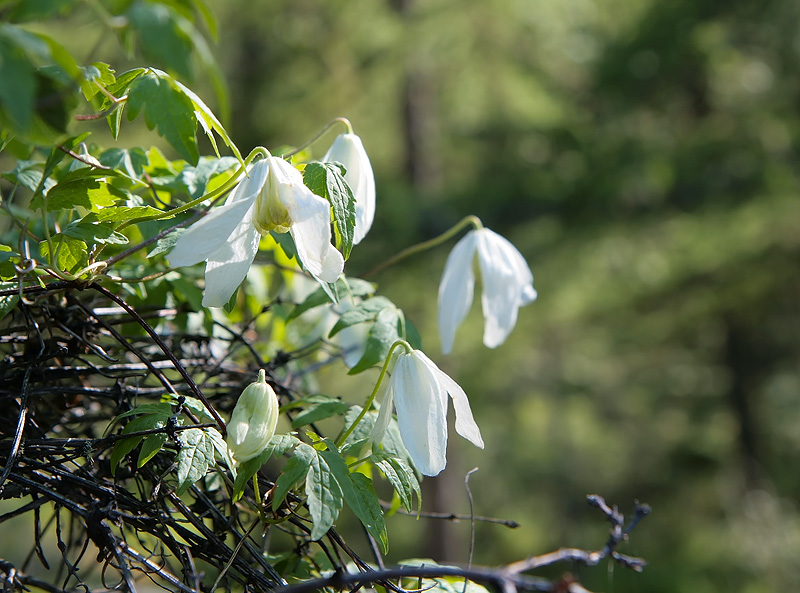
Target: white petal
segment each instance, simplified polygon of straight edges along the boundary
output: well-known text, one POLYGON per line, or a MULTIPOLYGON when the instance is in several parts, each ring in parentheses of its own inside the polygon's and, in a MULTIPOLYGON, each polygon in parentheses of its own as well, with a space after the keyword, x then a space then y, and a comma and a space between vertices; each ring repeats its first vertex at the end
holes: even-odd
POLYGON ((178 267, 193 265, 207 259, 224 246, 247 212, 253 206, 253 200, 241 200, 227 203, 215 209, 184 232, 171 252, 168 257, 171 266, 178 267))
POLYGON ((205 274, 205 288, 202 305, 209 307, 220 307, 224 306, 244 279, 252 263, 258 248, 260 236, 252 223, 252 218, 255 207, 254 203, 250 203, 250 208, 245 214, 224 245, 208 259, 205 274))
POLYGON ((423 475, 434 476, 441 472, 446 464, 447 426, 446 411, 446 395, 425 364, 416 355, 418 350, 411 354, 400 354, 392 378, 398 422, 403 442, 415 465, 423 475))
POLYGON ((450 396, 452 400, 455 412, 455 428, 458 433, 478 447, 484 449, 484 443, 479 428, 476 423, 472 414, 468 398, 463 389, 450 377, 438 368, 430 359, 429 362, 435 369, 437 378, 443 388, 450 396))
POLYGON ((477 246, 476 233, 472 231, 457 242, 447 259, 439 288, 438 299, 438 321, 443 353, 448 354, 452 351, 455 335, 457 328, 468 312, 473 300, 475 280, 473 269, 473 260, 477 246))
POLYGON ((532 301, 536 294, 532 285, 533 277, 527 264, 521 254, 508 240, 488 229, 476 231, 478 256, 483 285, 482 300, 482 308, 485 319, 484 334, 484 344, 491 349, 503 343, 515 325, 519 307, 532 301))
POLYGON ((381 402, 379 413, 372 430, 370 434, 369 440, 376 444, 380 444, 384 437, 392 416, 393 404, 393 391, 391 379, 388 379, 381 388, 382 396, 380 392, 378 396, 381 402))
POLYGON ((342 273, 344 265, 343 256, 331 245, 330 212, 330 204, 324 199, 314 194, 304 186, 296 188, 283 199, 292 220, 291 233, 294 240, 298 256, 305 267, 315 278, 325 282, 335 282, 342 273))
POLYGON ((364 237, 372 226, 375 212, 375 184, 373 170, 371 164, 360 137, 354 134, 341 134, 336 138, 323 159, 326 162, 340 162, 346 168, 345 179, 352 190, 355 198, 356 218, 354 237, 354 244, 358 244, 364 237))

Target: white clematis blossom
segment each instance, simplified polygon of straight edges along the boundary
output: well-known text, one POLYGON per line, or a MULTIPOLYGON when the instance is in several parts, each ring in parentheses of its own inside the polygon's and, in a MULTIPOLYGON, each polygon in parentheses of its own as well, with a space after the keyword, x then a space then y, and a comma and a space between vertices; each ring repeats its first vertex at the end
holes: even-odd
POLYGON ((323 162, 338 162, 345 166, 346 171, 344 178, 351 189, 355 199, 356 219, 353 244, 358 244, 368 232, 373 222, 375 211, 376 190, 372 166, 359 136, 351 133, 338 135, 323 158, 323 162))
POLYGON ((440 369, 420 350, 398 353, 395 367, 386 387, 381 408, 370 438, 374 442, 380 442, 384 436, 391 414, 393 403, 397 411, 397 418, 402 439, 414 464, 424 476, 437 476, 446 466, 448 395, 452 398, 456 416, 455 428, 459 434, 480 448, 485 447, 480 431, 473 417, 467 396, 461 387, 440 369))
POLYGON ((258 249, 260 236, 272 231, 278 233, 290 232, 296 246, 298 258, 309 272, 317 279, 324 282, 335 282, 343 270, 343 257, 331 244, 331 218, 329 202, 313 193, 304 185, 301 173, 281 157, 268 157, 251 166, 246 176, 230 194, 224 205, 215 209, 188 229, 180 238, 168 258, 173 267, 189 266, 206 260, 205 283, 203 306, 220 307, 225 305, 246 276, 258 249))
POLYGON ((473 300, 475 280, 473 265, 474 258, 477 253, 483 288, 481 302, 485 320, 483 341, 487 347, 494 348, 503 343, 515 325, 519 308, 532 302, 538 297, 533 285, 533 276, 523 256, 507 239, 488 229, 480 228, 469 232, 456 244, 448 257, 440 284, 438 296, 438 322, 443 352, 448 355, 452 349, 457 328, 468 312, 473 300))
POLYGON ((266 447, 275 432, 279 410, 279 402, 273 389, 266 381, 265 372, 262 368, 259 372, 257 381, 248 385, 239 397, 232 413, 230 421, 227 426, 227 444, 232 458, 240 464, 259 455, 266 447))

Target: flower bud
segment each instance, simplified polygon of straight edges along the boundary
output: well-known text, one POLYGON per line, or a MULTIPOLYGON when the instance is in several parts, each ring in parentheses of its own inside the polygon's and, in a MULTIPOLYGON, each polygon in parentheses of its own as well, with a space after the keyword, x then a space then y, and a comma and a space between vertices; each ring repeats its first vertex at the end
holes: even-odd
POLYGON ((279 404, 277 397, 273 389, 267 384, 265 370, 259 370, 258 379, 246 387, 239 398, 233 411, 230 421, 227 426, 227 444, 233 458, 238 464, 258 456, 265 449, 275 431, 278 416, 279 404))

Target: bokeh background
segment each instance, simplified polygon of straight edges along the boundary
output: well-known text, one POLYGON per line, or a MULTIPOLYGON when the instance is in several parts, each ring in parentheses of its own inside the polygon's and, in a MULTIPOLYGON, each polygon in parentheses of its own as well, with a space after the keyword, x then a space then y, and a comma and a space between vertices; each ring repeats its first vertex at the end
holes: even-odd
MULTIPOLYGON (((520 529, 478 523, 474 562, 500 564, 564 546, 595 548, 604 543, 606 526, 584 497, 594 492, 630 511, 638 498, 654 508, 621 551, 646 557, 650 564, 641 576, 613 567, 579 571, 591 590, 771 593, 800 590, 800 338, 800 181, 797 153, 800 130, 800 6, 795 0, 557 0, 208 0, 220 21, 218 41, 211 46, 229 93, 229 105, 215 101, 214 80, 199 69, 191 86, 228 117, 228 128, 241 150, 303 143, 333 117, 348 116, 372 158, 378 189, 378 213, 372 232, 348 262, 348 275, 358 275, 402 248, 444 231, 469 213, 516 244, 530 262, 540 300, 522 310, 516 329, 504 346, 492 351, 481 345, 482 319, 477 303, 461 328, 453 355, 441 357, 435 322, 438 281, 451 243, 370 278, 419 326, 428 353, 467 390, 487 445, 484 452, 453 436, 447 471, 425 484, 427 509, 469 514, 464 474, 478 466, 470 481, 476 514, 517 520, 520 529)), ((391 560, 418 555, 466 562, 470 524, 391 518, 391 560)), ((119 44, 91 31, 86 35, 89 59, 107 59, 119 44)), ((361 402, 365 394, 333 378, 327 392, 361 402)), ((75 40, 77 28, 64 28, 61 37, 75 40)), ((330 136, 311 147, 322 155, 330 136)))

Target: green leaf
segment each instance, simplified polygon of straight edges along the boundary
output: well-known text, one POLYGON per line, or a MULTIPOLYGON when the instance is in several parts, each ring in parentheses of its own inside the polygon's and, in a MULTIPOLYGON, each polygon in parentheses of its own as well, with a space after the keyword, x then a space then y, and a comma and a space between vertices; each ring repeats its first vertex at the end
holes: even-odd
POLYGON ((103 181, 89 177, 75 178, 68 176, 47 192, 45 201, 48 213, 63 209, 69 209, 79 206, 90 209, 114 205, 118 198, 110 190, 110 185, 103 181))
POLYGON ((293 455, 289 460, 275 483, 275 489, 273 493, 272 506, 274 510, 277 510, 283 502, 287 494, 297 482, 307 475, 313 459, 317 456, 316 451, 310 446, 304 443, 300 443, 296 448, 293 455))
POLYGON ((343 492, 326 459, 315 450, 311 448, 314 453, 306 478, 305 491, 307 498, 307 504, 312 520, 312 528, 310 536, 311 540, 317 540, 324 536, 334 524, 343 505, 343 492))
MULTIPOLYGON (((103 208, 96 213, 98 222, 125 222, 139 218, 154 216, 163 216, 164 212, 155 208, 148 206, 136 206, 132 207, 124 206, 112 206, 103 208)), ((165 219, 173 216, 168 216, 163 218, 165 219)))
MULTIPOLYGON (((361 297, 373 294, 375 291, 375 285, 366 281, 356 278, 340 278, 336 283, 337 288, 355 297, 361 297)), ((309 295, 304 302, 296 306, 287 317, 287 322, 298 317, 305 312, 311 309, 331 302, 330 298, 321 287, 309 295)))
MULTIPOLYGON (((54 256, 55 260, 54 262, 58 269, 69 272, 85 266, 88 262, 88 251, 86 243, 81 240, 66 236, 58 232, 51 239, 55 248, 54 256)), ((40 253, 43 259, 50 261, 49 245, 45 240, 40 243, 40 253)))
MULTIPOLYGON (((121 434, 123 435, 148 430, 159 429, 164 427, 170 415, 164 415, 160 410, 156 413, 145 413, 141 416, 132 420, 126 425, 121 434)), ((110 463, 113 475, 120 461, 127 455, 134 450, 145 437, 142 435, 132 437, 119 439, 115 444, 111 454, 110 463)), ((136 413, 137 408, 118 416, 117 419, 136 413)), ((144 408, 144 406, 140 406, 138 409, 144 408)))
POLYGON ((192 102, 195 108, 195 116, 203 128, 213 147, 216 154, 219 158, 219 154, 214 136, 215 131, 232 151, 239 163, 244 167, 244 161, 238 148, 232 140, 218 119, 206 104, 192 91, 176 80, 176 84, 192 102))
MULTIPOLYGON (((237 473, 234 484, 232 498, 233 502, 238 501, 242 496, 247 483, 272 456, 278 456, 283 454, 299 444, 301 441, 292 435, 284 434, 286 435, 276 435, 272 437, 266 448, 260 455, 241 464, 237 469, 237 473)), ((300 479, 300 475, 295 482, 300 479)))
POLYGON ((166 418, 172 416, 172 406, 167 403, 153 403, 149 404, 143 404, 126 412, 119 414, 115 419, 115 421, 128 417, 137 415, 150 414, 160 415, 166 418))
POLYGON ((412 468, 402 459, 381 453, 375 453, 372 458, 375 464, 389 481, 399 496, 403 505, 408 512, 413 512, 413 499, 415 494, 417 499, 417 513, 421 508, 421 491, 418 479, 412 468))
POLYGON ((393 306, 393 303, 387 298, 380 296, 376 296, 358 304, 353 308, 342 314, 337 322, 331 330, 328 336, 330 338, 342 330, 353 325, 370 321, 374 321, 377 316, 383 309, 393 306))
POLYGON ((175 229, 157 241, 155 247, 145 256, 148 258, 154 257, 161 254, 169 251, 174 247, 178 240, 185 230, 186 229, 175 229))
POLYGON ((144 440, 142 444, 137 462, 137 467, 141 467, 156 455, 162 448, 168 437, 165 433, 158 433, 156 434, 148 435, 144 440))
POLYGON ((199 156, 196 135, 196 120, 194 114, 194 106, 187 96, 179 89, 173 80, 163 73, 158 74, 154 71, 150 71, 133 80, 128 92, 128 121, 133 120, 143 108, 147 129, 155 129, 179 154, 193 165, 198 164, 199 156))
POLYGON ((200 197, 207 192, 209 181, 214 177, 228 171, 236 165, 237 161, 232 157, 216 158, 202 157, 196 167, 187 166, 182 169, 175 179, 175 184, 187 189, 186 190, 193 199, 200 197))
POLYGON ((129 177, 136 179, 140 179, 144 177, 144 172, 145 168, 148 164, 148 156, 142 148, 136 147, 131 149, 121 148, 114 148, 106 150, 101 153, 98 160, 103 165, 122 172, 129 177))
POLYGON ((113 230, 110 226, 92 221, 97 217, 92 213, 80 220, 74 221, 65 227, 63 234, 70 237, 84 241, 87 245, 96 243, 105 244, 127 244, 129 241, 126 236, 113 230))
POLYGON ((309 396, 295 401, 282 409, 285 410, 300 407, 305 408, 292 420, 292 428, 296 428, 302 426, 342 413, 348 409, 349 405, 338 398, 321 394, 309 396))
POLYGON ((178 494, 185 492, 193 483, 206 475, 209 465, 214 465, 214 446, 213 439, 209 437, 206 429, 193 428, 181 432, 178 437, 181 447, 177 457, 178 494))
POLYGON ((0 319, 1 319, 10 312, 14 309, 19 301, 19 296, 15 294, 16 295, 12 295, 4 296, 0 297, 0 319))
POLYGON ((387 356, 393 343, 400 339, 400 335, 398 327, 402 319, 402 313, 397 309, 392 307, 381 310, 377 316, 368 334, 364 355, 354 367, 350 369, 349 374, 356 374, 368 369, 377 364, 383 363, 387 356))
MULTIPOLYGON (((35 193, 42 182, 45 192, 57 184, 53 179, 47 178, 42 181, 44 176, 41 168, 43 163, 36 161, 18 161, 16 167, 11 171, 3 173, 2 177, 13 183, 17 183, 34 193, 35 193)), ((33 209, 38 207, 32 204, 33 209)))
POLYGON ((107 64, 102 62, 96 62, 88 66, 82 68, 83 78, 80 83, 82 92, 88 102, 100 92, 98 84, 107 87, 115 82, 114 70, 107 64))
POLYGON ((128 19, 139 37, 139 47, 143 55, 149 60, 165 66, 169 69, 175 71, 184 79, 192 79, 191 58, 193 46, 191 38, 187 33, 179 20, 186 20, 166 4, 142 1, 135 1, 127 13, 128 19))
POLYGON ((388 536, 384 518, 377 495, 373 489, 371 479, 360 473, 351 473, 346 463, 339 454, 329 449, 318 454, 324 458, 340 487, 345 501, 371 535, 380 542, 384 553, 388 552, 388 536))
POLYGON ((355 207, 355 199, 351 189, 344 179, 344 168, 338 163, 323 163, 313 162, 306 165, 303 175, 305 185, 314 193, 326 199, 331 203, 336 234, 336 247, 342 252, 344 259, 348 260, 353 244, 356 212, 355 207))
POLYGON ((15 7, 7 17, 9 21, 17 22, 26 21, 39 21, 53 17, 60 14, 65 14, 76 2, 76 0, 37 0, 35 1, 17 2, 15 7))
POLYGON ((46 44, 34 35, 10 24, 0 23, 0 81, 0 105, 7 114, 17 129, 22 131, 27 130, 33 118, 35 97, 37 84, 33 59, 45 63, 49 52, 46 44))

